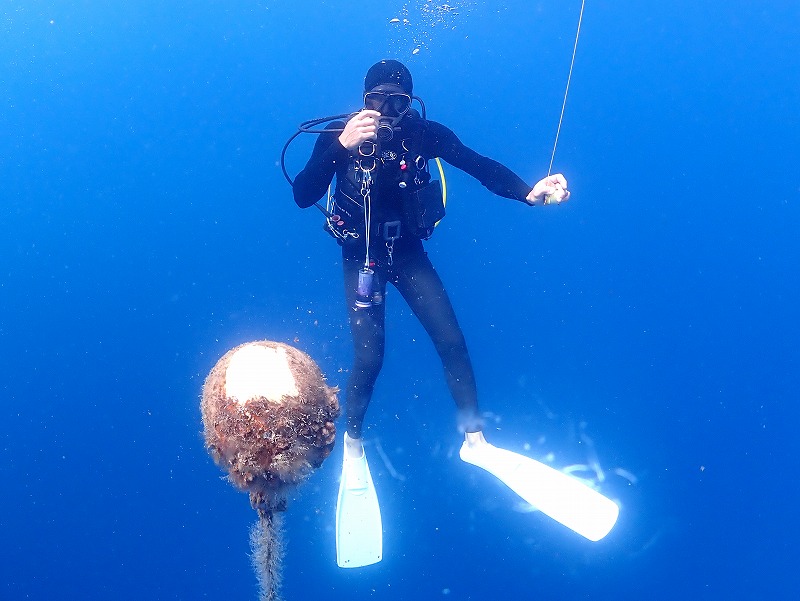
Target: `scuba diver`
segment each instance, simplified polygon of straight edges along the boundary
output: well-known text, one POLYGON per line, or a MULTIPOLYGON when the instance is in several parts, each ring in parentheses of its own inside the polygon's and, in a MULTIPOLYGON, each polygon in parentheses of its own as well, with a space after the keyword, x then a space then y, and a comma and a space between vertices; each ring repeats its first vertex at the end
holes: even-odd
POLYGON ((311 133, 320 133, 308 162, 293 182, 294 201, 301 209, 313 206, 327 193, 326 229, 341 244, 346 301, 354 347, 354 362, 346 389, 346 431, 344 435, 344 459, 336 515, 338 565, 345 567, 358 567, 380 561, 382 554, 382 529, 379 507, 362 442, 364 418, 385 356, 385 291, 389 282, 399 291, 430 337, 441 360, 449 390, 457 406, 459 428, 466 435, 460 454, 464 461, 483 467, 518 492, 525 487, 526 471, 519 463, 520 456, 487 443, 483 434, 475 379, 465 340, 445 288, 422 245, 445 213, 441 181, 431 178, 429 161, 439 158, 472 176, 494 194, 533 206, 558 204, 570 198, 565 178, 561 173, 546 177, 531 187, 509 168, 466 147, 450 129, 425 117, 425 105, 413 92, 412 74, 397 60, 382 60, 368 69, 364 83, 364 109, 311 133), (420 102, 422 114, 411 107, 413 100, 420 102), (328 192, 335 175, 334 194, 328 192))

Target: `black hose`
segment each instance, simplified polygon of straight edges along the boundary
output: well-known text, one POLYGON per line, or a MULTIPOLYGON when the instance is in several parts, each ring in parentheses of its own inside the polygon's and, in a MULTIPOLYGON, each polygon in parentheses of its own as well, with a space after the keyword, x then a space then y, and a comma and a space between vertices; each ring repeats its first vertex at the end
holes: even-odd
POLYGON ((293 185, 293 180, 289 175, 285 165, 285 158, 289 145, 302 133, 308 133, 317 134, 333 132, 341 132, 344 128, 316 129, 311 128, 327 122, 350 117, 353 113, 344 114, 308 120, 303 122, 298 126, 298 130, 289 138, 283 147, 281 154, 281 168, 285 178, 290 185, 293 185))

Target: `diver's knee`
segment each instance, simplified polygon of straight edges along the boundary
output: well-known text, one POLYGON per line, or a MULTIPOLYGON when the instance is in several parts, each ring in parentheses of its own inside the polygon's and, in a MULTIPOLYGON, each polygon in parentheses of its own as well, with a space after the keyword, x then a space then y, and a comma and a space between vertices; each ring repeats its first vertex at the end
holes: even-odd
POLYGON ((358 353, 356 356, 353 369, 354 373, 359 373, 372 376, 376 378, 383 366, 383 354, 367 353, 358 353))
POLYGON ((453 335, 437 340, 436 347, 439 354, 443 357, 451 357, 468 356, 468 352, 465 339, 464 339, 463 335, 453 335))

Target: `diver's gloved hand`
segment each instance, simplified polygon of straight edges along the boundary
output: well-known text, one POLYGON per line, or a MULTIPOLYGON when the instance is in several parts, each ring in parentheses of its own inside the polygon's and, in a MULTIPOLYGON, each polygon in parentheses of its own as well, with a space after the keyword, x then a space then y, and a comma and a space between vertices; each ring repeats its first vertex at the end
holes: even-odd
POLYGON ((571 195, 567 188, 567 182, 563 175, 559 173, 544 178, 536 184, 526 198, 526 202, 531 205, 554 204, 559 204, 568 200, 571 195))
POLYGON ((348 150, 354 150, 360 146, 364 141, 377 139, 377 133, 378 118, 382 115, 377 111, 364 109, 349 120, 339 138, 340 143, 348 150))

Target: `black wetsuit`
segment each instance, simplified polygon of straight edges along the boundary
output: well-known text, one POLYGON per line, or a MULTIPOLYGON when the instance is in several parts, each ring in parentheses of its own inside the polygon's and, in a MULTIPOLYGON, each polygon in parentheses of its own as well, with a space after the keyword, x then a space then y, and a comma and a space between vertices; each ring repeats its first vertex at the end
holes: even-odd
MULTIPOLYGON (((412 154, 427 159, 438 157, 478 179, 485 187, 500 196, 523 201, 532 188, 505 166, 464 146, 453 132, 439 123, 423 120, 417 114, 405 116, 392 141, 381 144, 379 161, 370 190, 371 220, 370 256, 381 296, 385 294, 386 283, 391 282, 404 298, 431 338, 441 359, 449 389, 459 409, 459 424, 464 431, 473 432, 481 429, 474 375, 464 338, 447 294, 418 237, 413 235, 403 208, 407 192, 398 185, 401 175, 400 161, 412 154), (384 223, 401 221, 401 237, 394 242, 391 257, 382 233, 384 223)), ((364 265, 366 249, 362 208, 355 228, 361 235, 342 242, 344 283, 355 357, 346 392, 347 430, 351 437, 360 438, 363 419, 383 362, 385 337, 385 308, 383 303, 364 309, 355 306, 358 271, 364 265)), ((360 198, 353 160, 358 157, 340 145, 339 131, 320 134, 308 163, 294 181, 294 201, 302 208, 310 207, 325 194, 332 179, 336 174, 336 198, 348 202, 360 198)), ((344 123, 331 123, 327 128, 344 128, 344 123)))

